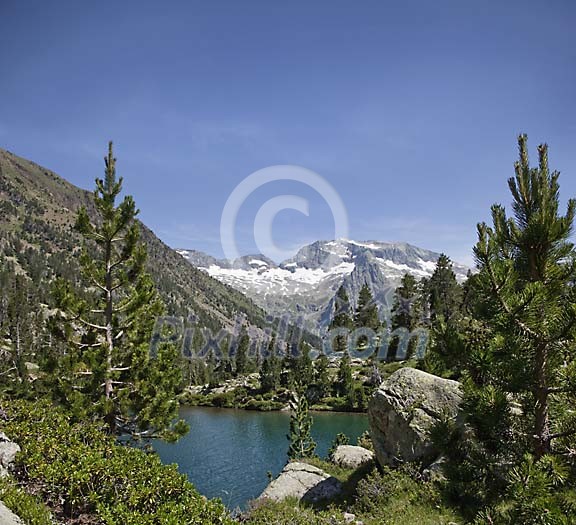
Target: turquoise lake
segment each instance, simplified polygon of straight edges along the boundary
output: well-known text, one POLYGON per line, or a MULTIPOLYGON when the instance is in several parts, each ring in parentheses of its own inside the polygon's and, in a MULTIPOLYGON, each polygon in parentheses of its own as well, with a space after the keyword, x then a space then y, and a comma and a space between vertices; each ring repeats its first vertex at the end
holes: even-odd
MULTIPOLYGON (((268 484, 267 471, 276 476, 287 462, 289 414, 285 412, 264 412, 198 407, 184 407, 179 415, 190 424, 190 432, 175 444, 156 442, 154 446, 164 463, 177 463, 181 472, 185 474, 201 493, 210 498, 220 498, 229 509, 244 508, 248 501, 258 496, 268 484)), ((342 432, 351 437, 351 445, 369 427, 365 414, 315 412, 312 433, 317 445, 317 455, 324 457, 337 433, 342 432)))

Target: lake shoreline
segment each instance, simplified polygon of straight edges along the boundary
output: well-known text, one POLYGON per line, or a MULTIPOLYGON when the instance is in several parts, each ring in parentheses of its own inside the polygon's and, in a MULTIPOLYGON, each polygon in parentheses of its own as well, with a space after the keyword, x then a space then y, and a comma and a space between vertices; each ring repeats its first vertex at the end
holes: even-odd
MULTIPOLYGON (((181 473, 185 474, 201 494, 209 498, 219 497, 229 509, 242 508, 251 500, 259 496, 269 483, 268 471, 275 477, 281 472, 288 460, 287 454, 289 443, 287 436, 289 432, 290 416, 289 412, 271 411, 267 413, 230 407, 215 407, 181 406, 180 417, 190 425, 190 431, 176 443, 155 441, 152 445, 164 464, 176 463, 181 473)), ((312 436, 317 444, 316 453, 319 457, 325 457, 337 433, 344 433, 349 436, 351 443, 356 443, 358 438, 369 428, 367 415, 358 413, 329 413, 321 411, 313 415, 312 436)))
MULTIPOLYGON (((259 413, 273 412, 291 413, 292 411, 288 405, 282 408, 273 408, 269 409, 238 407, 207 405, 197 405, 189 403, 180 403, 180 408, 215 408, 221 410, 241 410, 245 412, 261 412, 259 413)), ((331 408, 310 408, 309 410, 312 414, 316 413, 323 414, 327 413, 340 414, 347 414, 368 415, 367 410, 335 410, 331 408)))

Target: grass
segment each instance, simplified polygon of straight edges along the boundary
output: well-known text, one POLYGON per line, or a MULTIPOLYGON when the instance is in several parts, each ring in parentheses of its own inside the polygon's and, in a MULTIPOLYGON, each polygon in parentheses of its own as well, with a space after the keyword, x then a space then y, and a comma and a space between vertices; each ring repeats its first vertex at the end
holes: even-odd
POLYGON ((343 468, 318 458, 304 460, 305 462, 321 469, 341 482, 343 486, 343 493, 338 499, 318 504, 304 503, 291 499, 280 502, 263 501, 255 502, 244 518, 245 522, 251 525, 338 525, 350 522, 345 519, 344 513, 352 514, 365 525, 454 525, 466 523, 462 516, 443 502, 440 488, 432 483, 420 481, 415 468, 408 466, 398 470, 386 469, 379 471, 372 462, 355 470, 343 468))

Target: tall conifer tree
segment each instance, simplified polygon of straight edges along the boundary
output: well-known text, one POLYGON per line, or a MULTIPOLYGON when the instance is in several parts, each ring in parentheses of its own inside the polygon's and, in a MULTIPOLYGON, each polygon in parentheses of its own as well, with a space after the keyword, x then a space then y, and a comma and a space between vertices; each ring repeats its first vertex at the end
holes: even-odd
MULTIPOLYGON (((410 274, 406 273, 402 278, 400 285, 395 291, 394 296, 394 301, 392 309, 391 327, 392 331, 405 329, 407 332, 399 336, 394 338, 391 342, 388 355, 388 359, 394 359, 400 342, 398 337, 409 337, 409 333, 411 332, 418 326, 421 316, 419 296, 419 287, 415 278, 410 274)), ((406 349, 407 357, 409 358, 413 355, 416 344, 416 339, 410 339, 406 349)))
POLYGON ((290 419, 290 432, 288 436, 290 443, 288 451, 288 456, 290 460, 295 460, 314 457, 316 445, 311 435, 311 429, 313 421, 309 413, 308 402, 305 395, 295 394, 290 406, 292 411, 290 419))
POLYGON ((88 293, 79 297, 70 282, 59 280, 55 288, 55 297, 60 308, 73 330, 74 351, 69 354, 69 367, 59 381, 64 400, 75 409, 102 418, 111 433, 128 433, 136 437, 162 436, 176 438, 188 429, 183 422, 173 423, 178 413, 176 394, 181 386, 182 378, 178 352, 174 345, 163 343, 159 345, 155 356, 150 356, 150 341, 156 317, 163 312, 163 305, 157 295, 153 282, 145 270, 146 252, 144 245, 139 240, 139 228, 136 218, 138 211, 131 196, 126 196, 119 204, 115 203, 122 190, 122 178, 116 179, 116 161, 110 141, 105 163, 105 178, 96 180, 92 217, 85 207, 80 208, 75 227, 85 240, 80 257, 82 273, 88 293))
MULTIPOLYGON (((348 295, 344 286, 342 285, 338 290, 335 298, 333 318, 329 327, 330 330, 337 329, 342 329, 350 331, 354 329, 354 322, 352 318, 350 301, 348 295)), ((348 350, 348 337, 343 334, 338 334, 332 342, 334 352, 344 352, 348 350)))
POLYGON ((380 327, 380 322, 378 312, 378 308, 369 286, 365 283, 360 290, 358 298, 358 302, 354 317, 354 323, 356 328, 368 328, 377 331, 380 327))
POLYGON ((532 439, 532 451, 537 459, 553 451, 553 444, 576 436, 576 418, 568 408, 576 402, 576 364, 574 350, 576 314, 576 295, 574 285, 576 281, 576 253, 570 240, 576 209, 576 200, 569 199, 565 215, 559 214, 559 172, 550 172, 548 161, 548 149, 546 144, 538 146, 539 162, 537 168, 529 165, 526 134, 519 137, 519 160, 515 165, 515 177, 509 179, 508 184, 513 197, 513 217, 509 218, 501 205, 492 206, 492 228, 483 223, 478 225, 478 242, 474 250, 480 272, 478 279, 478 288, 486 302, 487 316, 497 336, 493 382, 504 391, 512 391, 526 399, 526 416, 530 423, 532 439))

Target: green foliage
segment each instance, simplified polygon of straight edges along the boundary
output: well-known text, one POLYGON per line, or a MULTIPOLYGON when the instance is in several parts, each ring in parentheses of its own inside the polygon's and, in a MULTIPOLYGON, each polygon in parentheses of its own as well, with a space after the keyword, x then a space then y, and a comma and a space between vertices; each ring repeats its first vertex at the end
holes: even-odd
POLYGON ((53 523, 49 509, 36 497, 27 493, 21 488, 15 485, 13 481, 8 478, 2 478, 0 481, 0 500, 15 514, 19 517, 28 525, 52 525, 53 523))
POLYGON ((373 443, 371 438, 370 433, 367 429, 366 431, 362 433, 362 435, 358 437, 357 441, 357 445, 366 449, 372 451, 374 450, 373 443))
POLYGON ((28 395, 32 389, 31 379, 28 368, 28 363, 37 361, 37 357, 41 354, 45 335, 43 327, 44 322, 42 309, 32 307, 34 302, 39 300, 34 288, 24 275, 14 275, 14 269, 7 264, 0 262, 0 388, 13 395, 28 395))
POLYGON ((352 396, 354 385, 350 357, 348 353, 345 353, 340 360, 336 384, 336 391, 339 396, 344 397, 352 396))
MULTIPOLYGON (((356 310, 354 316, 354 328, 366 328, 378 332, 381 326, 377 304, 368 285, 364 284, 360 290, 358 298, 356 310)), ((367 336, 362 335, 357 340, 358 349, 362 349, 368 344, 368 340, 367 336)))
MULTIPOLYGON (((335 297, 333 317, 329 327, 330 330, 339 329, 343 329, 343 331, 354 329, 354 322, 352 318, 351 306, 348 295, 344 286, 342 285, 338 290, 335 297)), ((348 351, 348 337, 343 334, 337 334, 332 343, 334 352, 344 352, 348 351)))
POLYGON ((350 438, 343 433, 338 433, 332 443, 330 448, 328 452, 328 456, 327 457, 329 461, 333 461, 333 456, 337 448, 342 445, 350 445, 350 438))
POLYGON ((290 404, 292 412, 290 418, 290 432, 287 436, 290 443, 288 451, 288 459, 294 460, 313 457, 316 449, 316 444, 312 438, 311 433, 311 429, 313 421, 308 409, 308 402, 305 395, 299 395, 295 394, 293 399, 290 404))
POLYGON ((528 453, 520 464, 511 469, 508 479, 508 486, 504 498, 494 506, 481 511, 474 521, 475 525, 495 523, 506 525, 514 525, 520 523, 527 525, 562 525, 573 523, 576 507, 576 495, 574 489, 566 486, 569 476, 568 468, 558 458, 550 456, 544 456, 537 461, 528 453))
POLYGON ((459 316, 462 302, 462 289, 458 284, 454 273, 452 269, 452 263, 449 257, 442 253, 437 262, 435 270, 427 283, 427 289, 429 296, 430 309, 432 321, 441 318, 447 322, 459 316))
POLYGON ((366 478, 359 482, 357 488, 357 499, 350 510, 355 514, 367 525, 411 525, 416 524, 433 525, 455 523, 461 523, 460 516, 443 502, 440 493, 432 483, 418 482, 412 477, 409 466, 396 470, 385 468, 382 473, 375 470, 366 478))
POLYGON ((530 168, 527 150, 527 137, 523 134, 519 139, 520 160, 515 164, 516 176, 508 180, 513 199, 514 218, 508 218, 503 207, 497 204, 492 207, 493 228, 483 223, 478 225, 478 242, 474 250, 480 271, 477 286, 481 311, 493 330, 496 344, 493 354, 494 365, 499 371, 492 381, 518 393, 526 400, 526 418, 531 420, 531 434, 535 436, 531 451, 538 457, 549 453, 556 436, 576 433, 575 420, 561 407, 573 404, 575 399, 574 356, 568 349, 574 344, 576 290, 574 286, 576 275, 576 253, 570 239, 576 208, 576 200, 569 199, 565 215, 559 214, 559 172, 549 172, 547 145, 538 146, 539 163, 537 168, 530 168))
POLYGON ((376 330, 380 329, 380 323, 378 315, 378 308, 368 284, 364 284, 360 290, 358 298, 358 301, 354 317, 354 324, 356 328, 364 327, 376 330))
POLYGON ((329 371, 329 361, 327 357, 323 353, 314 361, 314 383, 318 389, 320 397, 326 397, 330 392, 332 386, 332 382, 329 371))
POLYGON ((478 523, 566 524, 574 514, 576 463, 572 452, 576 445, 576 419, 571 408, 576 400, 576 361, 574 357, 576 314, 576 253, 569 239, 576 210, 576 201, 570 199, 565 215, 559 214, 558 173, 549 171, 546 145, 539 146, 539 166, 531 169, 528 159, 526 135, 519 136, 520 160, 515 164, 516 176, 509 180, 514 216, 508 219, 503 206, 492 206, 493 226, 478 224, 478 242, 474 250, 480 273, 470 277, 464 288, 464 311, 456 323, 437 324, 442 331, 442 343, 435 354, 448 367, 458 364, 464 384, 463 427, 446 420, 434 433, 434 439, 449 460, 445 469, 448 476, 446 491, 478 523), (458 348, 462 350, 463 358, 455 359, 458 348))
POLYGON ((294 499, 287 499, 281 502, 266 501, 253 503, 244 522, 250 525, 342 525, 347 524, 340 512, 332 511, 317 511, 301 503, 294 499))
POLYGON ((150 356, 150 343, 154 324, 163 307, 150 276, 145 272, 146 248, 139 240, 140 230, 135 218, 138 213, 132 197, 127 196, 117 205, 116 200, 122 190, 122 178, 116 179, 116 163, 110 142, 104 179, 96 179, 94 198, 95 219, 91 220, 86 207, 79 208, 75 228, 86 239, 80 257, 80 261, 85 288, 95 290, 88 294, 77 294, 72 283, 60 279, 54 288, 56 302, 60 309, 61 320, 68 323, 74 334, 70 343, 73 348, 55 370, 55 383, 60 399, 79 417, 101 417, 111 433, 128 433, 136 437, 165 435, 174 439, 188 430, 184 422, 172 423, 178 412, 178 404, 175 398, 181 386, 182 378, 177 347, 168 343, 161 343, 156 356, 150 356))
POLYGON ((157 455, 131 447, 119 445, 113 437, 102 433, 95 424, 85 422, 71 423, 68 416, 61 410, 43 401, 32 403, 22 401, 14 402, 3 401, 2 406, 9 418, 3 430, 21 445, 22 450, 17 459, 18 470, 28 482, 37 487, 45 501, 62 501, 65 516, 72 517, 91 512, 106 524, 155 525, 159 524, 174 525, 182 523, 202 525, 209 523, 232 523, 220 501, 208 501, 200 495, 174 465, 164 466, 157 455))
POLYGON ((304 389, 311 385, 314 381, 314 372, 313 363, 310 355, 311 349, 310 345, 305 340, 300 344, 299 355, 294 364, 294 369, 293 371, 296 384, 299 388, 304 389))
POLYGON ((235 363, 235 373, 237 376, 247 374, 250 370, 249 354, 250 346, 250 338, 245 328, 243 328, 240 335, 235 351, 234 359, 235 363))
POLYGON ((452 263, 449 257, 443 254, 439 258, 434 272, 430 279, 420 285, 425 297, 426 307, 429 311, 429 349, 422 363, 424 370, 439 376, 458 379, 466 356, 465 342, 463 338, 466 332, 469 319, 463 317, 463 289, 458 283, 452 268, 452 263))
MULTIPOLYGON (((415 278, 410 274, 406 273, 403 277, 399 287, 395 290, 391 316, 391 327, 392 333, 404 329, 411 333, 420 324, 422 315, 421 302, 419 299, 421 292, 420 288, 415 278)), ((397 358, 398 338, 394 337, 390 343, 387 358, 389 360, 393 360, 397 358)), ((414 355, 416 344, 416 339, 411 338, 406 349, 406 354, 405 358, 409 359, 414 355)))
POLYGON ((281 379, 282 365, 281 361, 277 354, 276 341, 275 337, 272 337, 268 345, 267 354, 263 361, 260 371, 260 380, 262 391, 267 392, 275 391, 279 388, 281 379))

